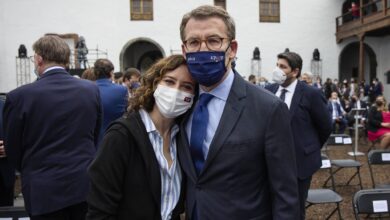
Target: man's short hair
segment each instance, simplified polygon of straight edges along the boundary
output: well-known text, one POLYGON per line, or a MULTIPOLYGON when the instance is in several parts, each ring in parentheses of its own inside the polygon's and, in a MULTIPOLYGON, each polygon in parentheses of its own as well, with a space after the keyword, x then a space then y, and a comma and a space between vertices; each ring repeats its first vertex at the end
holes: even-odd
POLYGON ((123 81, 128 80, 130 80, 132 76, 140 77, 141 75, 140 71, 138 69, 134 68, 127 68, 125 72, 123 77, 123 81))
POLYGON ((123 73, 121 72, 114 72, 114 79, 116 80, 122 77, 123 77, 123 73))
POLYGON ((248 81, 250 81, 254 79, 256 80, 256 76, 252 74, 250 76, 249 74, 248 81))
POLYGON ((181 22, 180 29, 181 41, 185 41, 186 36, 185 35, 185 29, 186 25, 191 18, 198 19, 198 20, 207 19, 212 17, 216 17, 222 19, 227 29, 227 34, 229 39, 231 40, 235 39, 235 24, 233 19, 223 8, 215 6, 207 5, 202 5, 204 6, 199 6, 199 7, 184 15, 181 22))
POLYGON ((285 53, 278 54, 277 58, 279 59, 283 59, 287 60, 288 63, 292 70, 293 72, 297 67, 299 70, 299 71, 297 75, 297 78, 299 78, 301 74, 302 66, 302 58, 297 53, 291 52, 283 52, 285 53))
POLYGON ((107 59, 99 59, 95 61, 94 65, 94 69, 95 75, 96 75, 98 79, 106 78, 110 78, 111 77, 111 73, 114 69, 114 67, 111 61, 107 59))
POLYGON ((54 35, 47 35, 38 39, 33 45, 33 49, 35 53, 42 57, 43 61, 46 63, 52 63, 59 64, 65 66, 69 65, 70 49, 67 43, 63 39, 58 36, 54 35))

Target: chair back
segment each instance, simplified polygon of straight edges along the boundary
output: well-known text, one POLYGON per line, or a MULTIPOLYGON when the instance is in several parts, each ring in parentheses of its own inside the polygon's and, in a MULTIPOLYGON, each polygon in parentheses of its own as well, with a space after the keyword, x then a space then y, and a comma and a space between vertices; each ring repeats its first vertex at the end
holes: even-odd
POLYGON ((358 214, 380 214, 389 213, 390 207, 390 190, 374 189, 369 189, 367 190, 361 190, 356 193, 355 194, 353 200, 353 206, 355 217, 356 219, 360 219, 358 214))
POLYGON ((370 150, 367 156, 367 157, 371 179, 373 186, 373 188, 376 188, 375 178, 374 177, 374 173, 372 169, 372 165, 386 165, 390 164, 390 150, 370 150))

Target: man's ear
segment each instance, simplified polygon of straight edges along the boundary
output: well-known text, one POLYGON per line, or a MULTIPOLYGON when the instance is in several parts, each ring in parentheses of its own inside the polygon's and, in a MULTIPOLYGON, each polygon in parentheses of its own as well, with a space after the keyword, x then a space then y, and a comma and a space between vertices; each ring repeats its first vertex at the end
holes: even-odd
POLYGON ((238 44, 236 40, 232 40, 230 44, 230 50, 229 55, 228 55, 231 60, 232 60, 236 57, 238 46, 238 44))
POLYGON ((36 56, 36 60, 38 65, 42 65, 43 63, 43 57, 37 54, 36 56))
MULTIPOLYGON (((295 78, 297 78, 298 75, 300 70, 299 68, 295 68, 294 73, 293 73, 295 78)), ((301 74, 301 76, 302 76, 302 75, 301 74)))
POLYGON ((184 44, 181 45, 182 53, 183 56, 186 60, 186 53, 184 44))

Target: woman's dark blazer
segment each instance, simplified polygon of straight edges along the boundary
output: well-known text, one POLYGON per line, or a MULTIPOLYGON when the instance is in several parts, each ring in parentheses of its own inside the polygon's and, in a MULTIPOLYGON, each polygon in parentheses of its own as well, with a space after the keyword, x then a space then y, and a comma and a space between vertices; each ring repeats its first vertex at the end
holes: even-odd
POLYGON ((383 121, 382 112, 377 110, 377 108, 376 106, 372 106, 369 111, 368 118, 367 130, 372 132, 376 132, 381 126, 381 124, 383 121))
MULTIPOLYGON (((145 220, 156 220, 161 219, 160 209, 161 205, 161 185, 160 168, 144 125, 138 112, 131 114, 125 118, 119 119, 113 123, 107 131, 104 137, 97 156, 90 166, 88 171, 91 181, 91 188, 87 199, 89 208, 86 219, 90 220, 109 219, 115 219, 126 220, 130 219, 145 220)), ((182 191, 178 204, 173 211, 172 216, 172 220, 180 219, 179 216, 184 209, 183 202, 183 183, 182 186, 182 191)))

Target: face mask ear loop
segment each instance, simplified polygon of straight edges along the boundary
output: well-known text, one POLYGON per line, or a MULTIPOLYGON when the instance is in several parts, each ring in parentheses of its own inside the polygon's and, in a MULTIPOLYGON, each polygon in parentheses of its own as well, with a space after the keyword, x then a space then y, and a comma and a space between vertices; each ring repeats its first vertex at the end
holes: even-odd
MULTIPOLYGON (((229 63, 235 58, 231 59, 229 56, 228 60, 229 58, 227 65, 226 64, 225 68, 226 70, 229 65, 229 63)), ((230 47, 231 43, 231 40, 228 46, 225 51, 225 55, 227 51, 230 47)))

